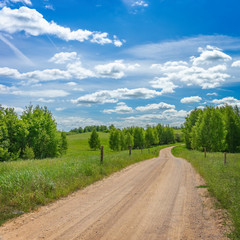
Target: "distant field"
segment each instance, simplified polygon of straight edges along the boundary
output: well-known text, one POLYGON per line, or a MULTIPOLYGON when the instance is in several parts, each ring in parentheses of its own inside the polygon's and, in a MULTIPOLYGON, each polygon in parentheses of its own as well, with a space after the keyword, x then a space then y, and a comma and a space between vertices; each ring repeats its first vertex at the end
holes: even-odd
POLYGON ((60 158, 37 160, 30 160, 11 162, 6 162, 0 163, 0 225, 8 219, 21 214, 21 213, 30 211, 40 205, 46 204, 54 200, 67 195, 75 190, 80 189, 117 171, 129 165, 139 161, 151 158, 158 155, 160 149, 167 147, 164 145, 151 148, 149 153, 148 149, 140 150, 133 150, 130 158, 127 151, 114 152, 109 149, 108 144, 108 133, 100 133, 101 144, 104 145, 104 162, 102 166, 100 163, 100 151, 94 151, 89 149, 88 140, 90 133, 68 135, 69 148, 66 155, 60 158))
POLYGON ((175 156, 187 159, 195 168, 202 176, 206 181, 207 186, 210 193, 219 201, 220 207, 227 209, 231 216, 235 229, 231 237, 234 239, 240 239, 240 154, 227 154, 227 163, 228 164, 224 165, 224 153, 207 153, 206 159, 203 152, 189 150, 182 146, 178 146, 173 149, 172 152, 175 156))

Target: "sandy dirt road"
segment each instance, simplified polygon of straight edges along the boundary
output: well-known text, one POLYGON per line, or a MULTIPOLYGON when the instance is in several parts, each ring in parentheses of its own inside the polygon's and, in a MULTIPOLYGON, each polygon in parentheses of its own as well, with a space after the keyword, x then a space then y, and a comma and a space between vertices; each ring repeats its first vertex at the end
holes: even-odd
POLYGON ((171 153, 171 148, 166 148, 161 151, 159 157, 135 164, 107 178, 50 205, 43 207, 32 213, 24 215, 7 223, 0 228, 0 240, 33 240, 37 239, 62 240, 82 239, 95 240, 104 239, 115 240, 113 239, 124 240, 132 239, 141 240, 166 240, 187 239, 191 240, 200 239, 208 240, 221 239, 226 239, 221 234, 215 220, 204 206, 202 199, 196 187, 198 184, 197 176, 193 168, 185 160, 173 157, 171 153))

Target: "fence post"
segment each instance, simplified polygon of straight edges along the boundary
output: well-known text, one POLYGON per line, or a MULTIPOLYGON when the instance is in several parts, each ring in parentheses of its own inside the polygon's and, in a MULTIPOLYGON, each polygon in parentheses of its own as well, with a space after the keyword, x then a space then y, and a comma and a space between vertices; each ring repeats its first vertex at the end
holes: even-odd
POLYGON ((204 147, 204 156, 206 159, 206 147, 204 147))
POLYGON ((148 147, 148 153, 150 153, 150 149, 148 147))
POLYGON ((105 146, 101 145, 101 164, 103 164, 103 149, 104 147, 105 146))
POLYGON ((224 164, 226 164, 227 156, 226 158, 227 153, 225 151, 224 154, 224 164))
POLYGON ((143 146, 141 146, 141 154, 143 150, 143 146))
POLYGON ((129 145, 129 156, 131 156, 131 151, 132 147, 133 146, 129 145))

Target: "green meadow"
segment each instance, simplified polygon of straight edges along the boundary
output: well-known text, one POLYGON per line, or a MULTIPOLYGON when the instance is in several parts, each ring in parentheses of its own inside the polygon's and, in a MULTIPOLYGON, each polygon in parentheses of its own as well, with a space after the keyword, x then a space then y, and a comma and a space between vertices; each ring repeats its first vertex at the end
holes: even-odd
POLYGON ((67 154, 59 158, 51 158, 39 160, 23 160, 8 162, 4 162, 0 163, 0 224, 11 218, 32 210, 38 207, 49 203, 59 198, 67 195, 107 176, 114 172, 118 171, 127 166, 134 163, 157 156, 162 148, 166 147, 166 145, 153 147, 149 149, 137 150, 132 150, 132 154, 130 158, 127 151, 112 152, 109 148, 108 143, 109 133, 99 133, 102 145, 104 145, 104 159, 103 164, 100 164, 100 151, 94 151, 89 149, 88 140, 90 133, 68 135, 68 149, 67 154))
POLYGON ((233 239, 240 239, 240 154, 238 153, 233 154, 227 153, 227 164, 224 164, 224 153, 219 152, 215 153, 211 153, 207 152, 206 158, 204 157, 204 153, 199 151, 189 150, 182 146, 179 146, 172 149, 172 153, 177 157, 183 158, 189 161, 205 180, 209 191, 218 201, 216 207, 218 207, 226 209, 230 215, 232 221, 234 226, 233 233, 229 236, 233 239))

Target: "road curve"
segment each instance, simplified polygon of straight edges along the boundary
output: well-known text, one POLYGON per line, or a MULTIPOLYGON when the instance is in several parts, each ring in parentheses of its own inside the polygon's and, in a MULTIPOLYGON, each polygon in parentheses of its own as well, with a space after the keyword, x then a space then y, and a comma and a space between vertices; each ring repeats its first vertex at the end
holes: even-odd
POLYGON ((110 240, 151 240, 169 240, 222 239, 227 239, 222 236, 213 219, 205 214, 202 200, 196 187, 197 183, 196 173, 190 164, 183 159, 175 158, 171 153, 171 147, 161 150, 159 157, 148 160, 132 165, 117 173, 109 177, 52 204, 41 208, 33 213, 23 215, 20 217, 12 220, 0 227, 0 240, 34 240, 38 239, 59 240, 74 240, 78 239, 91 240, 109 239, 110 240))

